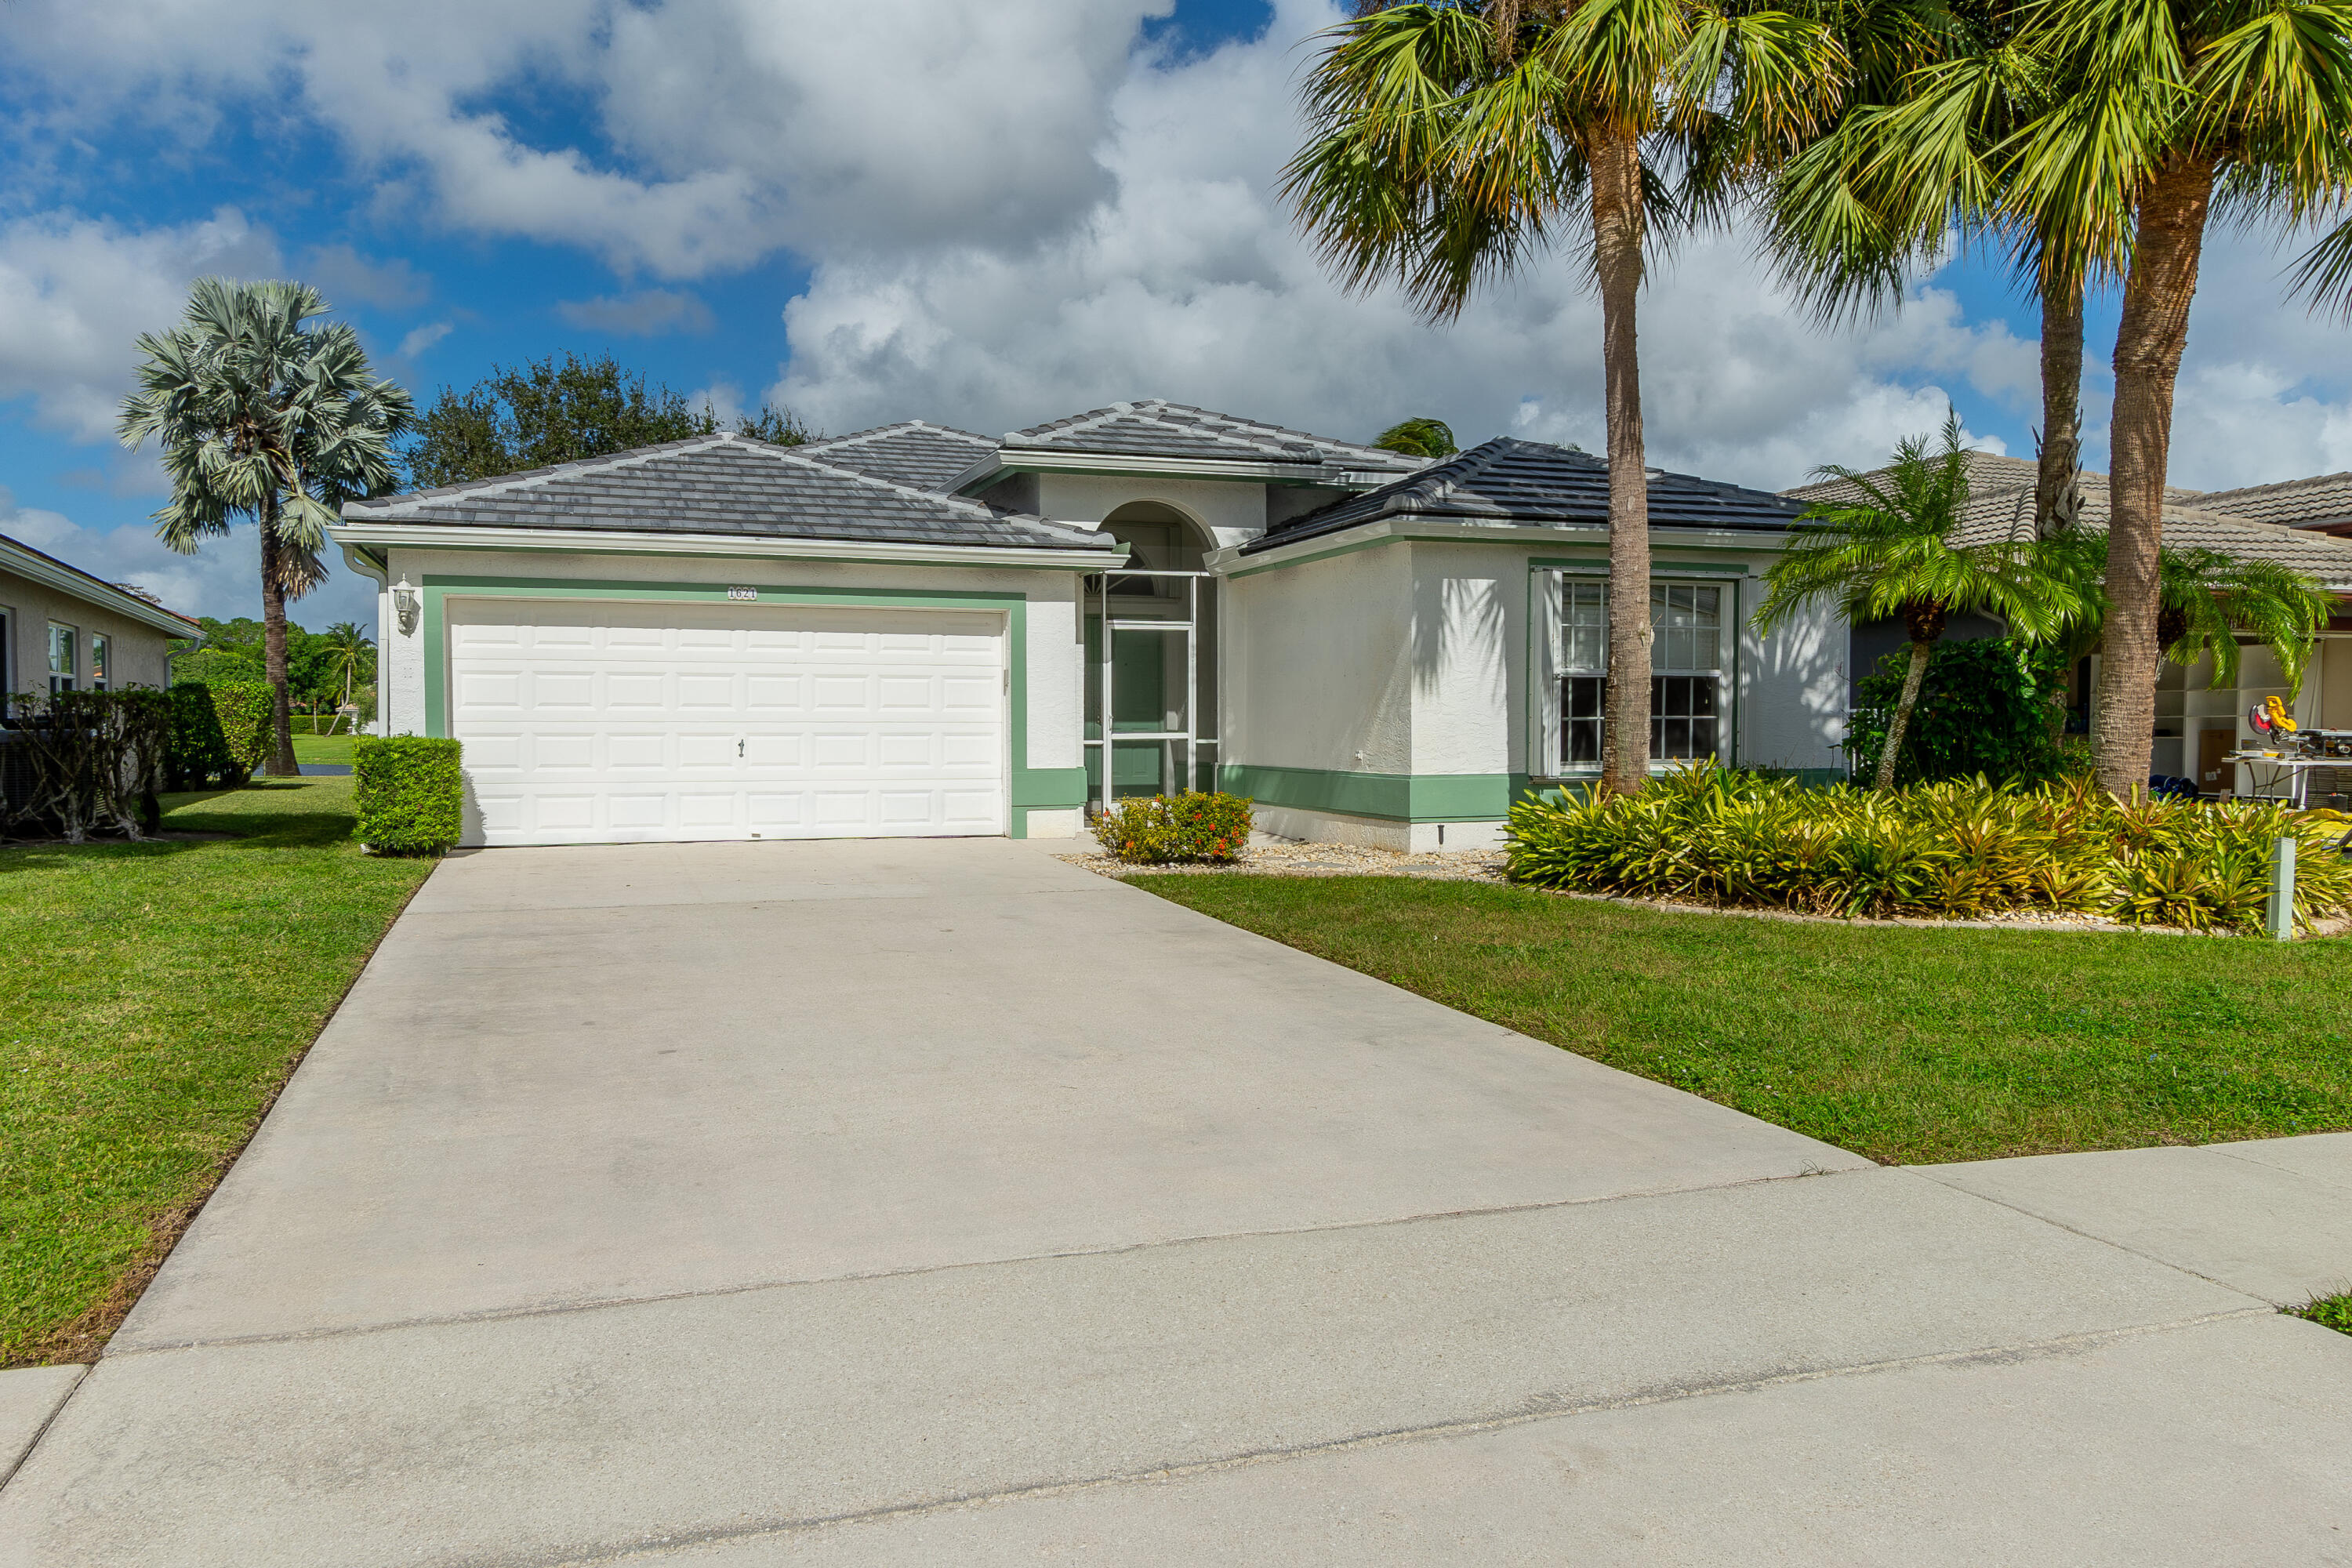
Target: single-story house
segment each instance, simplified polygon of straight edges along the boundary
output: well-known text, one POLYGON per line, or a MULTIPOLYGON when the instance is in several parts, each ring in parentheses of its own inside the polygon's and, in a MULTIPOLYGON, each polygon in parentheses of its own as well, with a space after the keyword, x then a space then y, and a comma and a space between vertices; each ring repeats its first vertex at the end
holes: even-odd
POLYGON ((132 685, 168 687, 170 642, 202 636, 196 622, 164 608, 141 588, 111 584, 7 536, 0 535, 0 712, 13 693, 109 689, 132 685))
MULTIPOLYGON (((2255 745, 2247 710, 2273 695, 2287 702, 2301 726, 2352 731, 2352 474, 2338 474, 2226 491, 2201 492, 2172 486, 2166 493, 2161 532, 2168 547, 2210 550, 2239 558, 2273 561, 2315 580, 2337 599, 2337 612, 2321 633, 2299 692, 2291 696, 2286 675, 2268 648, 2248 645, 2242 651, 2236 685, 2213 689, 2210 658, 2187 668, 2167 661, 2159 673, 2151 770, 2155 774, 2189 778, 2208 794, 2275 794, 2284 786, 2249 764, 2221 763, 2224 753, 2255 745)), ((1961 537, 1976 542, 2031 534, 2037 466, 2031 460, 1983 452, 1969 453, 1969 500, 1961 537)), ((1857 679, 1906 639, 1899 622, 1853 627, 1849 667, 1857 679)), ((2106 475, 2082 475, 2079 525, 2104 531, 2109 519, 2106 475)), ((2085 724, 2096 689, 2098 655, 2083 659, 2073 677, 2076 722, 2085 724)), ((1788 499, 1810 504, 1847 491, 1844 481, 1831 480, 1782 491, 1788 499)), ((1998 635, 1999 626, 1964 617, 1946 634, 1958 637, 1998 635)), ((2315 784, 2316 794, 2334 792, 2338 781, 2330 778, 2315 784)))
MULTIPOLYGON (((380 583, 380 707, 384 729, 464 741, 469 845, 930 834, 1069 837, 1104 795, 1215 784, 1255 797, 1261 826, 1281 834, 1414 848, 1493 842, 1518 791, 1596 772, 1605 641, 1606 466, 1573 449, 1500 438, 1438 463, 1161 401, 1125 403, 992 438, 915 420, 788 448, 721 434, 497 479, 348 504, 333 534, 352 566, 380 583)), ((1837 773, 1846 703, 1846 632, 1832 610, 1763 639, 1748 628, 1759 581, 1801 504, 1733 485, 1662 472, 1651 477, 1655 752, 1837 773)))

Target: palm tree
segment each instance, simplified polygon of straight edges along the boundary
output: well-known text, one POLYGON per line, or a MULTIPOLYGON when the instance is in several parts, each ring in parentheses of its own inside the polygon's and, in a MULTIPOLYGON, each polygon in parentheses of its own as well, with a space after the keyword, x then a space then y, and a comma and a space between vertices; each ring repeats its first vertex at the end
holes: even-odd
POLYGON ((2006 622, 2012 635, 2038 641, 2061 632, 2084 613, 2084 605, 2066 547, 2038 540, 2000 539, 1969 546, 1957 541, 1969 493, 1966 455, 1957 415, 1948 417, 1936 447, 1926 436, 1906 439, 1883 474, 1866 474, 1833 465, 1817 470, 1817 477, 1845 480, 1854 500, 1817 503, 1797 524, 1790 545, 1765 573, 1767 595, 1752 619, 1759 634, 1784 626, 1816 598, 1832 597, 1853 625, 1900 616, 1910 635, 1910 661, 1877 767, 1876 788, 1891 789, 1897 760, 1935 645, 1954 615, 1990 615, 2006 622))
MULTIPOLYGON (((2342 0, 2048 0, 2019 32, 2019 54, 2047 79, 2046 107, 2008 138, 1999 153, 2003 205, 2060 249, 2118 271, 2125 281, 2114 364, 2107 595, 2095 742, 2097 782, 2120 795, 2148 777, 2162 608, 2161 520, 2174 399, 2204 237, 2217 205, 2233 221, 2297 226, 2352 194, 2352 6, 2342 0)), ((2326 290, 2330 273, 2325 254, 2307 261, 2305 283, 2326 290)))
POLYGON ((332 625, 323 636, 330 648, 331 668, 341 676, 343 689, 341 707, 350 707, 352 688, 361 668, 373 646, 372 639, 358 624, 347 621, 332 625))
POLYGON ((1370 445, 1412 456, 1438 459, 1453 456, 1459 450, 1453 431, 1444 422, 1432 417, 1417 416, 1406 419, 1383 430, 1370 445))
POLYGON ((1566 228, 1574 228, 1601 305, 1610 491, 1609 668, 1601 786, 1628 793, 1646 783, 1650 700, 1649 545, 1635 308, 1652 239, 1721 216, 1743 176, 1791 154, 1835 110, 1847 64, 1834 36, 1820 22, 1745 0, 1448 0, 1395 5, 1370 0, 1356 18, 1335 28, 1302 89, 1310 140, 1286 168, 1283 193, 1348 288, 1363 290, 1394 280, 1430 321, 1455 317, 1479 285, 1510 277, 1566 228))
POLYGON ((135 344, 146 358, 119 420, 120 437, 133 449, 155 437, 172 485, 172 499, 154 514, 158 534, 173 549, 189 554, 246 516, 257 521, 260 538, 266 678, 274 689, 275 752, 266 772, 281 776, 299 773, 290 741, 286 605, 323 581, 326 531, 345 500, 386 492, 396 482, 391 442, 414 416, 409 394, 373 373, 356 334, 347 323, 307 325, 329 308, 314 289, 285 281, 238 282, 208 277, 194 283, 182 325, 163 334, 142 334, 135 344))

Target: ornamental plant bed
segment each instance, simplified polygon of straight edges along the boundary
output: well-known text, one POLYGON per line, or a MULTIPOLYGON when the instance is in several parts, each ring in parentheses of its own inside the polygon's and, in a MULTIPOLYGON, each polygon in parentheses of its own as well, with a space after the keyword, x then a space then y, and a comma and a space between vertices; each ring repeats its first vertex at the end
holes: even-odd
POLYGON ((1638 795, 1523 800, 1511 810, 1507 862, 1512 880, 1549 889, 1847 917, 1977 919, 2032 913, 2102 918, 2126 924, 2252 934, 2262 930, 2276 841, 2297 840, 2296 920, 2307 930, 2352 911, 2352 862, 2338 851, 2352 824, 2336 812, 2297 812, 2272 803, 2120 802, 2077 780, 2026 788, 1954 781, 1878 794, 1843 786, 1822 789, 1702 764, 1658 779, 1638 795))

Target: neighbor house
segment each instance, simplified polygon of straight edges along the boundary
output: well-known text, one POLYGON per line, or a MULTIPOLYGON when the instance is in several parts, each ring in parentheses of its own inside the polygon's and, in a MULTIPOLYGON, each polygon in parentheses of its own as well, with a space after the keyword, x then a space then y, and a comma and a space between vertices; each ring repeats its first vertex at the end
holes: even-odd
POLYGON ((138 587, 111 584, 14 539, 0 534, 0 704, 15 693, 118 688, 130 685, 169 686, 170 641, 200 637, 201 629, 193 620, 166 609, 138 587))
MULTIPOLYGON (((1606 465, 1579 450, 1501 438, 1438 463, 1155 400, 1123 404, 993 438, 914 421, 789 448, 722 434, 498 479, 349 504, 333 533, 352 565, 382 584, 379 679, 385 729, 464 741, 469 844, 516 844, 886 835, 1072 836, 1105 795, 1218 784, 1255 797, 1260 825, 1281 834, 1417 848, 1492 843, 1519 791, 1597 772, 1605 660, 1606 465)), ((1652 474, 1654 750, 1662 763, 1706 756, 1837 775, 1849 675, 1845 630, 1829 607, 1768 638, 1748 629, 1759 582, 1801 503, 1724 483, 1652 474)))
MULTIPOLYGON (((2299 692, 2293 692, 2276 658, 2265 647, 2243 647, 2235 685, 2214 688, 2210 657, 2189 668, 2165 661, 2159 672, 2151 769, 2156 775, 2189 778, 2210 795, 2278 794, 2286 782, 2252 764, 2223 763, 2224 754, 2256 744, 2247 710, 2274 695, 2290 705, 2299 725, 2352 731, 2352 473, 2226 491, 2201 492, 2175 487, 2166 489, 2161 534, 2166 545, 2274 562, 2315 580, 2337 599, 2336 613, 2320 634, 2299 692)), ((1969 501, 1961 536, 1973 542, 2031 536, 2037 465, 2030 460, 1983 452, 1969 452, 1969 501)), ((1848 665, 1857 680, 1902 644, 1906 634, 1893 621, 1853 627, 1848 665)), ((2080 525, 2104 531, 2109 519, 2106 475, 2088 472, 2081 476, 2080 525)), ((2100 660, 2095 651, 2083 659, 2071 676, 2074 725, 2087 728, 2100 660)), ((1810 503, 1853 494, 1845 481, 1832 480, 1784 491, 1789 500, 1810 503)), ((1961 637, 1997 635, 2000 627, 1979 617, 1957 618, 1946 635, 1961 637)), ((2314 782, 2318 794, 2340 793, 2339 781, 2332 776, 2314 782)))

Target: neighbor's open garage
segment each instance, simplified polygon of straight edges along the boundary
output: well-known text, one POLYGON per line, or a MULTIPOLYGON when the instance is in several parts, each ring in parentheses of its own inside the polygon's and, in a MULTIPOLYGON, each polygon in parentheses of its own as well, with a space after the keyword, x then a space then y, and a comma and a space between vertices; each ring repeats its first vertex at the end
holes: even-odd
POLYGON ((635 603, 579 599, 453 598, 448 604, 449 710, 468 780, 469 840, 494 846, 774 837, 992 835, 1007 830, 1004 617, 988 613, 728 603, 635 603))

